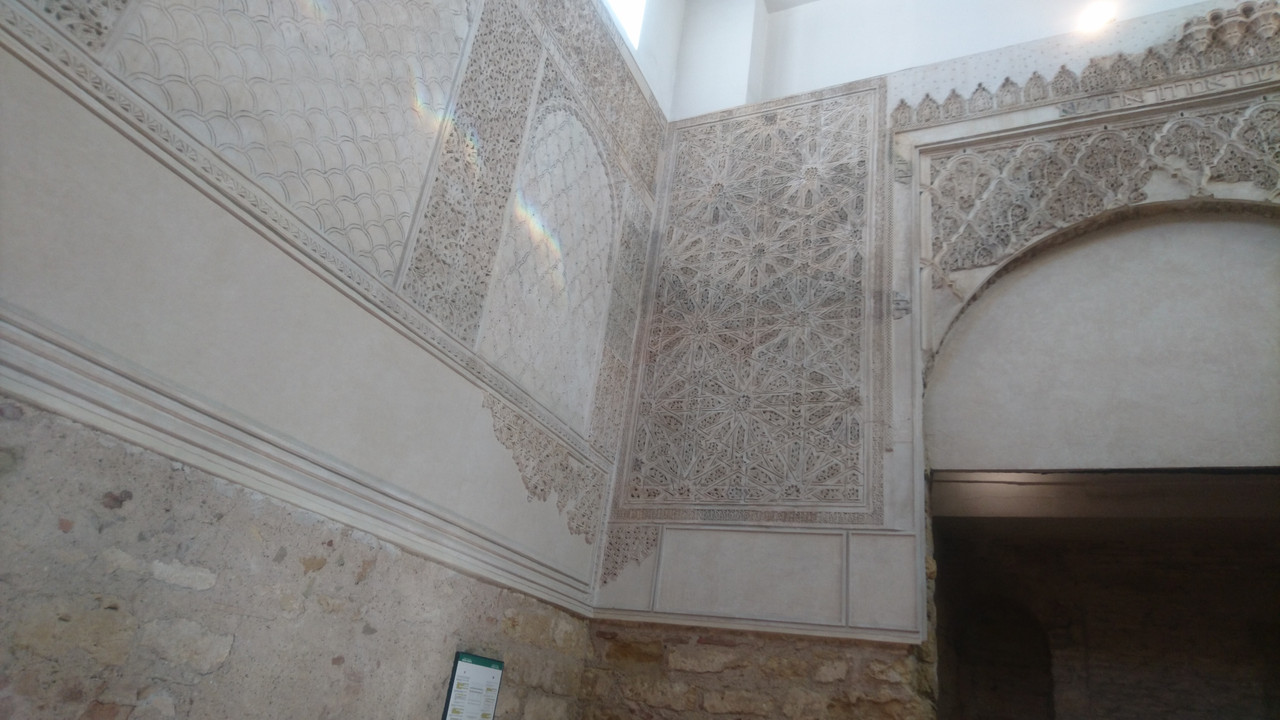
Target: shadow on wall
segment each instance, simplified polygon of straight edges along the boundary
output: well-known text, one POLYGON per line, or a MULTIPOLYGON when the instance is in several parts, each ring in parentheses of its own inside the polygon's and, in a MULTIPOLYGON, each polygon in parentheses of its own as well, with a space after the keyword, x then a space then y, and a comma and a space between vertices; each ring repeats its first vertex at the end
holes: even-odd
POLYGON ((1049 720, 1053 718, 1053 693, 1049 644, 1043 629, 1034 615, 1023 606, 1003 598, 979 597, 962 600, 960 614, 965 620, 952 628, 952 656, 954 660, 954 704, 949 715, 943 717, 1021 720, 1049 720))

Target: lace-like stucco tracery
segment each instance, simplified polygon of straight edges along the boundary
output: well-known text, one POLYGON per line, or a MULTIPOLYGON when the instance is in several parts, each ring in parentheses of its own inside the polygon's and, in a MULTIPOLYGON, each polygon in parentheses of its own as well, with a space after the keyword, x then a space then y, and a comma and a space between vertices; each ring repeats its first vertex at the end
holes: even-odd
MULTIPOLYGON (((733 517, 742 509, 788 508, 869 509, 871 496, 864 450, 867 419, 868 246, 874 182, 875 91, 862 92, 683 128, 676 135, 668 222, 645 356, 637 429, 616 517, 669 517, 672 507, 716 508, 733 517)), ((789 520, 818 520, 802 512, 789 520)))

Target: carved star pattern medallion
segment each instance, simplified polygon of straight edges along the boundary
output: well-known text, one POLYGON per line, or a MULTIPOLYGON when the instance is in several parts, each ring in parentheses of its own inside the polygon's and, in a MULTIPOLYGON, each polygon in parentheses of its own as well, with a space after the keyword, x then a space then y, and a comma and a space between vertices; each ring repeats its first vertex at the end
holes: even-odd
POLYGON ((681 129, 675 141, 670 216, 646 353, 640 413, 622 505, 649 506, 688 503, 718 506, 858 505, 867 501, 862 449, 866 256, 874 95, 865 93, 681 129))

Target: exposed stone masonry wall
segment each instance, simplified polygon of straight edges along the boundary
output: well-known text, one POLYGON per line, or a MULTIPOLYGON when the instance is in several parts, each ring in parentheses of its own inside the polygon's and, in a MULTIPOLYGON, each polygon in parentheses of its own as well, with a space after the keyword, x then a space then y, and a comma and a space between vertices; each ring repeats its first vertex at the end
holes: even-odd
POLYGON ((905 646, 651 625, 587 622, 530 598, 483 583, 344 527, 35 407, 0 397, 0 653, 0 718, 93 718, 97 720, 252 717, 385 718, 433 717, 442 709, 453 652, 462 649, 506 660, 498 720, 606 720, 628 718, 931 718, 933 689, 932 650, 905 646))
POLYGON ((705 720, 758 717, 794 720, 842 718, 911 720, 933 717, 934 675, 931 650, 909 646, 667 626, 592 622, 594 657, 584 676, 584 720, 629 720, 633 718, 660 718, 664 720, 705 720))
POLYGON ((590 650, 587 622, 525 596, 482 583, 312 514, 298 510, 46 412, 0 398, 0 660, 0 720, 15 718, 285 718, 436 717, 441 712, 454 651, 462 649, 506 659, 499 718, 577 718, 583 665, 590 650))

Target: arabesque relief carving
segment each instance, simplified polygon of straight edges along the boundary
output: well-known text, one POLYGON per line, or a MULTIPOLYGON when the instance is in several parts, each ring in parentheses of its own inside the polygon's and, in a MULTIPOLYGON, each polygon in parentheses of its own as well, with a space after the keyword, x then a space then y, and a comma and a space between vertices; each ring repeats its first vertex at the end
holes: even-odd
POLYGON ((557 508, 565 517, 571 534, 583 536, 588 545, 594 543, 602 521, 603 501, 608 475, 606 471, 585 461, 531 421, 499 399, 486 395, 482 405, 491 412, 496 438, 510 451, 522 478, 530 500, 547 501, 554 493, 557 508))
POLYGON ((513 0, 486 1, 452 115, 444 124, 441 150, 413 250, 399 290, 407 299, 465 345, 471 346, 476 338, 483 309, 526 122, 526 110, 537 85, 544 53, 513 0))
POLYGON ((532 0, 531 5, 545 24, 568 65, 570 75, 582 85, 586 96, 600 114, 605 132, 615 141, 619 154, 634 171, 638 189, 652 196, 656 191, 658 154, 663 141, 665 119, 647 94, 647 89, 635 78, 619 50, 615 27, 601 12, 603 5, 572 0, 532 0))
POLYGON ((129 0, 22 0, 66 32, 88 51, 99 51, 121 15, 127 7, 129 0))
POLYGON ((955 89, 940 103, 927 94, 914 108, 903 98, 890 114, 894 130, 913 129, 1019 109, 1057 103, 1063 116, 1113 109, 1209 93, 1241 85, 1280 79, 1280 10, 1276 0, 1243 3, 1231 10, 1217 10, 1186 23, 1181 36, 1173 42, 1149 49, 1139 56, 1122 54, 1092 59, 1078 75, 1063 65, 1050 79, 1037 72, 1021 85, 1007 77, 994 93, 981 83, 967 98, 955 89), (1222 73, 1216 81, 1195 83, 1191 80, 1222 73))
POLYGON ((660 538, 660 526, 654 525, 610 524, 606 537, 606 543, 601 570, 601 583, 606 584, 618 578, 628 565, 641 563, 656 551, 660 538))
POLYGON ((610 295, 610 264, 616 239, 611 185, 597 144, 570 105, 552 102, 537 111, 528 139, 526 155, 516 173, 514 197, 496 259, 477 348, 481 355, 511 376, 584 435, 602 349, 610 295))
POLYGON ((649 246, 651 213, 635 191, 628 188, 623 194, 618 251, 613 266, 610 300, 600 367, 597 376, 590 426, 590 442, 604 457, 615 458, 623 447, 622 432, 628 412, 628 402, 632 381, 633 355, 649 246))
MULTIPOLYGON (((799 507, 868 508, 871 498, 865 454, 867 374, 867 253, 874 174, 875 92, 863 92, 684 128, 676 134, 670 215, 645 351, 637 428, 615 518, 641 519, 671 516, 662 509, 689 505, 734 514, 737 508, 799 507)), ((770 519, 817 520, 801 512, 770 519)))
POLYGON ((1280 102, 1260 100, 1231 110, 1177 112, 1159 118, 1097 124, 1032 140, 973 147, 962 152, 925 156, 931 175, 926 191, 933 265, 945 274, 995 265, 1038 239, 1110 209, 1152 201, 1213 195, 1232 185, 1230 197, 1280 203, 1280 102), (1158 175, 1162 181, 1155 197, 1149 186, 1158 175))

